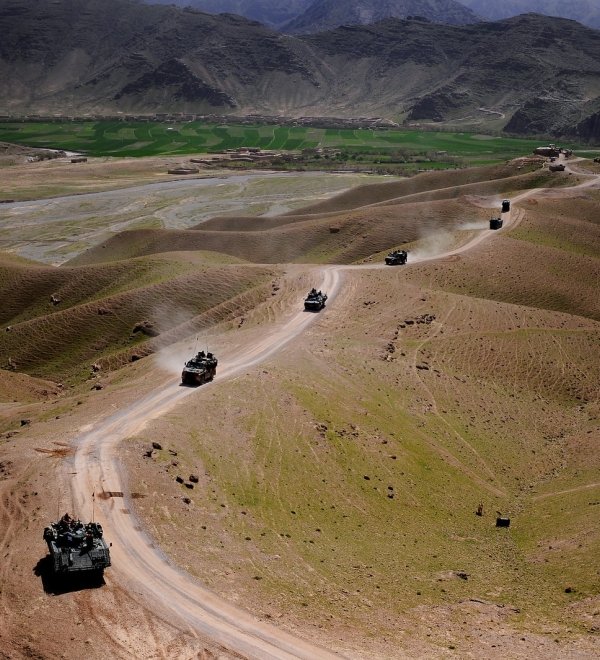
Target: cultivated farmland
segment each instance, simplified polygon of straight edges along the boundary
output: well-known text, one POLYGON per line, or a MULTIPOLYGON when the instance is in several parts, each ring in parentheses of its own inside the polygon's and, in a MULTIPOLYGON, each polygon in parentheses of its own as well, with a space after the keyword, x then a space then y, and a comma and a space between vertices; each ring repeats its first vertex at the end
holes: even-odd
POLYGON ((532 140, 474 134, 408 130, 340 129, 267 125, 217 125, 200 122, 174 123, 109 121, 93 122, 51 122, 0 123, 0 140, 37 147, 82 151, 92 156, 133 156, 182 155, 194 153, 213 153, 241 147, 257 147, 274 150, 290 150, 313 149, 318 147, 341 149, 351 154, 379 154, 387 157, 404 153, 445 156, 464 159, 468 164, 488 164, 503 161, 532 151, 539 141, 532 140))

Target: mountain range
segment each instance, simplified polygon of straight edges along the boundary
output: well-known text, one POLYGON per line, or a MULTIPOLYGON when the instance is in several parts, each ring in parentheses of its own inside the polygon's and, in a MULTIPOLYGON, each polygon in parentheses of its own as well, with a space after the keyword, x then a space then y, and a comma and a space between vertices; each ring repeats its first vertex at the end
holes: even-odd
POLYGON ((290 33, 314 33, 334 29, 343 25, 363 25, 375 23, 390 18, 406 18, 412 16, 418 16, 433 22, 454 25, 462 25, 478 22, 478 18, 473 12, 455 0, 318 0, 307 8, 305 12, 283 26, 284 31, 290 33))
POLYGON ((307 116, 381 116, 398 121, 479 123, 524 134, 535 132, 577 136, 581 139, 599 139, 600 91, 600 32, 566 20, 530 14, 502 21, 460 26, 440 25, 421 20, 389 19, 373 25, 341 27, 329 32, 298 37, 285 35, 233 14, 217 16, 167 5, 148 5, 132 0, 55 0, 51 3, 39 3, 35 0, 0 0, 0 114, 58 113, 63 114, 134 112, 138 113, 173 112, 307 116))
POLYGON ((182 7, 190 7, 207 13, 216 14, 227 13, 236 14, 272 27, 279 27, 300 15, 312 4, 314 0, 287 0, 283 2, 279 0, 145 0, 151 4, 172 4, 182 7))
POLYGON ((342 25, 363 24, 390 17, 423 16, 435 22, 454 24, 465 24, 480 20, 498 20, 526 13, 534 13, 576 20, 589 27, 600 28, 600 2, 596 0, 398 0, 332 0, 292 0, 282 3, 277 0, 145 0, 150 3, 174 4, 183 7, 188 6, 210 13, 234 13, 290 32, 307 32, 333 28, 342 25))
POLYGON ((585 25, 596 28, 600 28, 600 2, 595 0, 471 0, 458 0, 480 16, 488 20, 495 20, 502 19, 525 13, 537 13, 550 16, 567 18, 578 21, 585 25))
POLYGON ((458 0, 292 0, 282 3, 277 0, 174 0, 145 0, 150 3, 173 4, 183 7, 189 6, 195 9, 213 14, 228 13, 237 14, 289 33, 309 33, 332 29, 342 25, 369 24, 388 18, 405 18, 409 16, 421 16, 433 22, 461 25, 479 21, 478 17, 458 0))

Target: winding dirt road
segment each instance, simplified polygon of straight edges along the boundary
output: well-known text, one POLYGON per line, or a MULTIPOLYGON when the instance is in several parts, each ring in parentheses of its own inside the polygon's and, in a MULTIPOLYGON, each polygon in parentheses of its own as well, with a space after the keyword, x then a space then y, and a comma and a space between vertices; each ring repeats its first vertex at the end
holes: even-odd
MULTIPOLYGON (((179 380, 171 380, 141 400, 104 420, 76 440, 72 486, 74 508, 82 518, 92 518, 91 492, 123 492, 125 497, 98 502, 96 506, 96 518, 103 524, 107 537, 113 544, 111 552, 115 572, 120 572, 143 589, 148 597, 191 627, 231 650, 249 657, 264 658, 317 658, 337 657, 327 651, 265 623, 220 598, 172 563, 143 531, 131 512, 126 483, 126 476, 122 471, 117 448, 121 441, 140 432, 148 422, 170 411, 183 399, 194 394, 195 389, 180 387, 179 380)), ((262 362, 284 347, 317 319, 318 315, 300 311, 285 322, 273 327, 254 345, 246 346, 239 353, 225 354, 220 358, 218 381, 232 377, 262 362)), ((355 268, 387 268, 378 264, 363 266, 326 266, 321 269, 321 289, 328 292, 328 302, 332 302, 339 289, 343 271, 355 268)), ((471 249, 491 234, 487 231, 479 233, 461 248, 430 257, 414 258, 412 263, 447 257, 471 249)))
MULTIPOLYGON (((113 546, 111 553, 115 568, 142 588, 150 598, 192 628, 233 651, 255 658, 328 658, 334 655, 275 627, 263 623, 243 610, 227 603, 170 562, 141 529, 130 512, 128 498, 110 499, 100 504, 97 519, 102 523, 113 546)), ((171 379, 169 383, 127 408, 106 419, 77 440, 72 488, 75 508, 83 518, 91 518, 91 492, 126 491, 126 478, 121 469, 117 449, 122 440, 137 433, 150 421, 174 408, 182 399, 193 394, 196 390, 182 387, 171 379)), ((318 315, 300 312, 285 323, 274 328, 257 343, 247 347, 240 353, 225 356, 220 360, 219 379, 229 378, 264 361, 304 331, 318 315)), ((324 267, 321 288, 328 291, 330 301, 339 289, 340 271, 334 267, 324 267)))
MULTIPOLYGON (((212 639, 230 650, 251 658, 326 658, 339 656, 259 620, 243 610, 221 599, 171 562, 144 532, 131 512, 127 491, 127 479, 122 469, 117 446, 124 439, 137 433, 150 421, 170 411, 183 399, 194 394, 195 390, 182 387, 170 378, 148 396, 102 421, 76 439, 75 467, 71 482, 75 509, 82 518, 91 518, 91 492, 119 491, 124 493, 124 499, 109 498, 96 504, 96 517, 104 526, 107 538, 112 541, 113 571, 140 591, 152 602, 159 603, 165 615, 180 622, 180 627, 194 630, 212 639)), ((220 357, 218 381, 229 378, 262 362, 281 349, 320 317, 300 311, 287 320, 268 329, 259 341, 229 354, 225 352, 220 357)), ((356 266, 324 266, 320 271, 322 279, 319 287, 328 292, 330 303, 335 299, 345 270, 387 267, 379 265, 356 266)), ((411 264, 450 257, 467 251, 493 236, 496 232, 480 231, 461 247, 429 256, 412 256, 411 264)), ((523 213, 516 209, 503 215, 505 226, 518 223, 523 213)), ((512 200, 521 200, 539 191, 526 191, 512 200)))

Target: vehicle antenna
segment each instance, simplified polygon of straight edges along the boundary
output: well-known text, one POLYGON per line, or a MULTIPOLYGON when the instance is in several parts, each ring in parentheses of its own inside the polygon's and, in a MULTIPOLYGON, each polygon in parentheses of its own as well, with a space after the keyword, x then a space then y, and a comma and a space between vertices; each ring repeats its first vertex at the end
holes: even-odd
POLYGON ((92 494, 92 522, 95 522, 95 490, 92 494))

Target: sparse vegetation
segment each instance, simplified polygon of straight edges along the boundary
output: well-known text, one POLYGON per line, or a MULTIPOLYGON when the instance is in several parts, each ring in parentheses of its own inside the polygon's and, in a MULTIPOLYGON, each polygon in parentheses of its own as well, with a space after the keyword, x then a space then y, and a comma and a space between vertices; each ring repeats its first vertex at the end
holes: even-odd
MULTIPOLYGON (((206 266, 199 258, 196 263, 167 258, 145 258, 86 268, 63 269, 15 267, 9 264, 0 268, 0 295, 11 300, 4 307, 0 320, 10 331, 4 331, 0 348, 0 369, 13 368, 22 373, 74 382, 89 380, 94 362, 104 371, 117 368, 130 361, 132 354, 147 355, 165 343, 161 337, 193 332, 239 315, 245 307, 268 295, 262 288, 272 271, 246 266, 216 264, 214 253, 206 266), (155 331, 156 338, 135 330, 135 325, 147 320, 155 331), (48 302, 56 291, 61 302, 55 307, 48 302), (20 292, 17 296, 8 293, 15 289, 20 292)), ((226 257, 221 262, 233 261, 226 257)))
MULTIPOLYGON (((132 423, 130 436, 115 452, 126 470, 132 499, 121 513, 133 511, 172 560, 214 591, 281 628, 311 632, 311 640, 348 656, 439 656, 450 650, 459 657, 554 657, 575 651, 588 658, 598 655, 599 458, 597 448, 599 405, 598 192, 591 188, 560 189, 585 180, 585 174, 559 177, 518 161, 503 165, 432 173, 359 187, 292 214, 216 217, 184 231, 147 228, 121 233, 68 265, 53 269, 7 255, 0 264, 1 329, 0 357, 11 370, 0 372, 1 433, 8 458, 0 460, 0 480, 11 488, 5 512, 18 494, 21 525, 5 548, 5 565, 19 568, 38 551, 33 540, 39 530, 25 519, 54 510, 56 482, 48 465, 64 460, 62 441, 76 436, 87 443, 79 457, 102 451, 87 425, 109 411, 126 410, 108 424, 132 423), (222 364, 236 365, 236 350, 254 355, 272 328, 280 332, 320 269, 290 261, 351 264, 361 260, 381 261, 386 249, 408 246, 409 266, 342 270, 340 289, 321 316, 265 361, 182 397, 174 375, 182 360, 165 372, 151 360, 126 361, 155 341, 135 327, 165 329, 157 339, 188 355, 198 329, 207 329, 222 364), (434 254, 465 242, 505 196, 512 200, 511 221, 466 252, 411 265, 409 256, 427 250, 428 235, 440 238, 434 254), (162 391, 163 382, 177 392, 178 406, 143 425, 135 406, 162 391), (512 519, 509 529, 494 526, 499 513, 512 519), (64 387, 32 376, 65 377, 64 387), (529 193, 531 186, 557 186, 545 192, 529 193), (2 481, 10 469, 19 477, 2 481), (90 389, 101 379, 103 392, 90 389)), ((85 597, 64 598, 58 614, 53 599, 41 598, 28 564, 4 575, 2 587, 6 603, 35 596, 46 617, 31 634, 31 648, 48 647, 46 628, 67 610, 77 617, 85 597)), ((108 645, 106 633, 120 620, 119 654, 137 608, 112 598, 89 598, 95 628, 78 626, 108 645)), ((13 607, 8 632, 32 625, 29 613, 13 607)), ((173 635, 155 628, 147 644, 173 635)), ((146 647, 137 635, 126 649, 146 647)), ((118 593, 111 582, 103 593, 118 593)))

